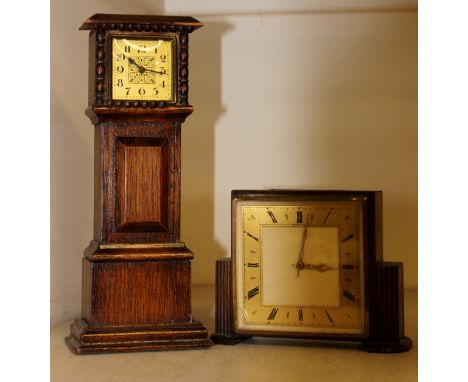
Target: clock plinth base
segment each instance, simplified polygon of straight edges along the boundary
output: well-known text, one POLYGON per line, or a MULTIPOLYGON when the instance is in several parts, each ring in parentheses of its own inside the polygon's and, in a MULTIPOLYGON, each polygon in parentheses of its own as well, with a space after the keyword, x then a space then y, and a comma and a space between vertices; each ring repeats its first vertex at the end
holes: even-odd
POLYGON ((365 351, 376 353, 396 353, 405 352, 411 349, 412 345, 413 345, 412 340, 408 337, 403 337, 398 340, 392 341, 375 341, 363 342, 363 347, 365 351))
POLYGON ((192 318, 191 303, 191 261, 193 254, 182 242, 168 243, 124 244, 107 244, 92 241, 86 250, 82 262, 82 316, 71 324, 71 334, 64 340, 75 354, 146 351, 179 348, 207 347, 213 344, 208 337, 208 332, 201 322, 192 318))
POLYGON ((376 273, 377 279, 376 286, 371 297, 373 309, 370 315, 370 335, 368 339, 363 342, 363 346, 368 352, 387 353, 395 353, 404 352, 410 350, 412 346, 412 340, 405 336, 404 321, 404 300, 403 277, 403 264, 398 262, 378 262, 376 269, 376 273))
POLYGON ((189 322, 165 324, 137 327, 122 327, 118 326, 102 327, 93 327, 83 319, 76 319, 71 326, 71 334, 64 339, 72 352, 76 354, 85 354, 147 351, 209 347, 214 344, 208 339, 208 332, 201 322, 194 320, 189 322))
POLYGON ((230 345, 235 345, 252 337, 245 336, 242 336, 234 334, 232 335, 228 335, 215 333, 210 336, 210 338, 215 344, 230 345))
POLYGON ((233 345, 252 337, 235 334, 234 325, 232 286, 232 263, 231 258, 224 258, 216 261, 216 290, 215 319, 215 333, 211 335, 210 339, 216 344, 233 345))

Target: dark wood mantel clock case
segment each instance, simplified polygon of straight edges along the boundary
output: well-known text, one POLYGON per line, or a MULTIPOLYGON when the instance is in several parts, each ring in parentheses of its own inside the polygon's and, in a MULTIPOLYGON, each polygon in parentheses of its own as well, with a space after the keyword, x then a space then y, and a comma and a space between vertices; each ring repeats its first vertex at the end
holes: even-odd
POLYGON ((403 263, 383 261, 382 191, 344 191, 284 190, 256 191, 240 190, 232 192, 232 257, 216 261, 216 332, 211 338, 217 343, 234 344, 252 336, 265 336, 360 342, 367 351, 388 353, 408 351, 413 343, 404 333, 403 294, 403 263))
POLYGON ((94 125, 95 154, 94 238, 84 252, 82 263, 82 317, 71 324, 71 333, 65 341, 76 354, 90 353, 140 351, 175 348, 205 347, 212 344, 204 325, 191 316, 191 262, 193 254, 180 239, 180 223, 181 125, 194 108, 188 104, 188 34, 203 25, 191 17, 119 15, 96 14, 84 22, 80 29, 89 31, 89 105, 86 112, 94 125))

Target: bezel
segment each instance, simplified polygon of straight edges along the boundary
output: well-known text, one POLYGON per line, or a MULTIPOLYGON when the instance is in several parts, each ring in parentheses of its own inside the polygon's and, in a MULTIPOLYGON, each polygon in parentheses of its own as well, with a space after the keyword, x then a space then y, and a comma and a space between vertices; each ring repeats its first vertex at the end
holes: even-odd
POLYGON ((364 339, 369 336, 369 303, 370 299, 369 282, 371 276, 371 266, 376 260, 376 252, 371 250, 375 242, 375 228, 372 216, 373 212, 368 207, 368 199, 372 192, 350 191, 295 191, 281 190, 259 191, 246 191, 238 190, 232 192, 232 276, 234 325, 237 334, 253 336, 278 336, 303 338, 364 339), (317 201, 330 202, 353 201, 359 203, 361 214, 361 225, 362 257, 363 261, 361 273, 361 281, 364 298, 362 324, 362 328, 358 333, 326 331, 317 332, 285 329, 283 325, 280 329, 264 330, 239 326, 237 297, 238 291, 236 272, 238 266, 237 262, 236 233, 239 218, 237 210, 239 202, 246 202, 244 201, 264 203, 273 202, 290 203, 319 202, 317 201))
POLYGON ((178 51, 178 41, 177 34, 169 32, 163 34, 159 33, 140 32, 137 34, 113 33, 109 33, 107 40, 107 71, 108 75, 106 79, 107 97, 113 103, 119 102, 124 104, 128 101, 133 104, 136 100, 141 108, 144 101, 149 105, 151 102, 164 103, 164 105, 176 105, 178 100, 177 94, 178 82, 178 57, 177 53, 178 51), (150 41, 159 40, 172 41, 172 71, 171 79, 172 83, 171 94, 171 100, 162 100, 146 98, 118 99, 114 99, 113 94, 113 39, 140 40, 146 40, 150 41))

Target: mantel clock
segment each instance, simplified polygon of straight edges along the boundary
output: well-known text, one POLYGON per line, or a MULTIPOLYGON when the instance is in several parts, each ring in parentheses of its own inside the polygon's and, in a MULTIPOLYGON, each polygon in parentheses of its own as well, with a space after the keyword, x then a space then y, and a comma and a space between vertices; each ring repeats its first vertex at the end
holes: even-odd
POLYGON ((188 104, 188 34, 203 25, 192 17, 120 15, 96 14, 84 22, 80 29, 89 31, 89 92, 87 114, 94 125, 95 154, 94 238, 84 252, 82 263, 82 317, 71 324, 71 333, 65 340, 74 353, 122 352, 177 348, 204 347, 212 344, 204 325, 191 316, 191 261, 194 255, 180 239, 180 223, 181 125, 194 108, 188 104))
POLYGON ((369 191, 232 191, 232 258, 217 261, 216 333, 211 337, 215 342, 233 344, 251 336, 271 336, 353 341, 361 342, 369 352, 399 352, 409 350, 412 341, 404 335, 403 310, 403 269, 401 263, 384 262, 382 256, 382 193, 369 191))

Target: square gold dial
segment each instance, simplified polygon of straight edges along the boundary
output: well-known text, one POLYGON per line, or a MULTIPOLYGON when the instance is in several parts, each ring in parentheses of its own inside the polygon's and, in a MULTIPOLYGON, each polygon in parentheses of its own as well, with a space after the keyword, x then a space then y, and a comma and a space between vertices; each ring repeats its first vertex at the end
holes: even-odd
POLYGON ((115 100, 147 100, 170 101, 174 100, 173 91, 173 39, 140 39, 112 38, 112 98, 115 100))
POLYGON ((362 207, 359 201, 253 201, 237 200, 235 204, 235 285, 236 332, 242 333, 257 332, 328 334, 347 334, 358 335, 364 333, 364 290, 362 229, 362 207))

